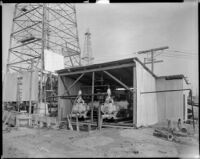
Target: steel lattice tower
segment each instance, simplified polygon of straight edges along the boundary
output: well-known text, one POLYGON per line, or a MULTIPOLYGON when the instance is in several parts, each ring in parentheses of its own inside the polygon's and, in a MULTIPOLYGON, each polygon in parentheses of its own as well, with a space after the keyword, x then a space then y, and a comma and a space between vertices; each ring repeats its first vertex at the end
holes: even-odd
POLYGON ((43 88, 45 84, 43 78, 45 70, 44 66, 44 50, 49 49, 54 52, 63 55, 65 63, 65 67, 72 67, 80 65, 80 50, 78 34, 77 26, 76 13, 75 5, 67 3, 17 3, 15 7, 13 19, 12 29, 10 37, 10 42, 8 54, 7 67, 7 72, 17 72, 35 70, 39 70, 40 80, 40 93, 40 101, 44 101, 44 94, 45 90, 43 88))
POLYGON ((31 61, 33 61, 33 68, 35 69, 44 70, 44 49, 50 49, 56 53, 64 55, 65 63, 65 67, 71 67, 75 66, 80 65, 80 51, 78 34, 76 16, 76 10, 74 4, 64 3, 26 3, 19 3, 15 5, 15 8, 11 33, 10 38, 10 43, 8 56, 7 67, 7 71, 19 71, 29 70, 31 67, 31 61))

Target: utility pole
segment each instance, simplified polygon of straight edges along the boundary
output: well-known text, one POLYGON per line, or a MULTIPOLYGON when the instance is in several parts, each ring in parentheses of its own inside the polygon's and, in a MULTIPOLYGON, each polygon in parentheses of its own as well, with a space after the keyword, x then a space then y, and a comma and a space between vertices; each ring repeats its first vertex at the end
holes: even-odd
POLYGON ((151 64, 151 71, 154 72, 154 63, 164 62, 162 61, 164 60, 157 60, 157 62, 155 58, 154 60, 154 55, 156 52, 157 51, 164 50, 170 48, 167 46, 165 47, 155 48, 153 49, 141 51, 138 52, 138 54, 142 54, 151 53, 151 58, 144 58, 144 64, 151 64), (148 62, 146 62, 146 60, 151 60, 148 62))

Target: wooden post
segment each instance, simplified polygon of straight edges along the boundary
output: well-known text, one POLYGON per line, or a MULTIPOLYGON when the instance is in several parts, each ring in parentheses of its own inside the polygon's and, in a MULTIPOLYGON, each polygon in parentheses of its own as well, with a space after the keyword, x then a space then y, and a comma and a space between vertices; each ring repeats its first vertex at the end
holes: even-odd
POLYGON ((93 115, 94 105, 93 107, 94 99, 94 82, 95 76, 95 72, 92 72, 92 101, 91 114, 91 123, 93 123, 93 115))
POLYGON ((98 107, 98 129, 101 130, 101 103, 98 107))
POLYGON ((79 131, 79 124, 78 119, 78 115, 76 113, 76 126, 78 133, 79 131))
POLYGON ((137 82, 136 79, 137 81, 136 76, 136 66, 133 66, 133 123, 136 127, 137 123, 137 82))
POLYGON ((67 114, 68 125, 70 130, 73 130, 72 123, 71 125, 71 120, 70 120, 68 115, 67 114))

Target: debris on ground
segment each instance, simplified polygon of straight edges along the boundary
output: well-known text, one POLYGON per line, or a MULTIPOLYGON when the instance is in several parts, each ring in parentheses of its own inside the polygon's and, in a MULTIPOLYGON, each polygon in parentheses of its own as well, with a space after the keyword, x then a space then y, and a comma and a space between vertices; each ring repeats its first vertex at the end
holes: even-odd
POLYGON ((173 122, 170 120, 167 121, 167 127, 159 127, 154 129, 153 136, 157 136, 158 137, 167 139, 169 141, 181 142, 179 137, 187 137, 193 133, 189 132, 185 125, 181 123, 181 119, 178 119, 178 122, 173 122))

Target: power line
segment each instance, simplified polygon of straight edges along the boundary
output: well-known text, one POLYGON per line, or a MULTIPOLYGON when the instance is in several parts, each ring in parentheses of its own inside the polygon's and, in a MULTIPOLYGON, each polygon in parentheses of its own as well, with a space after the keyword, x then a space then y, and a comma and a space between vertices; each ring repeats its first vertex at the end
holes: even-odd
POLYGON ((196 53, 184 52, 185 51, 172 50, 168 50, 171 51, 176 52, 184 54, 194 55, 198 55, 196 53))
POLYGON ((199 60, 196 58, 190 58, 179 56, 175 56, 165 55, 161 55, 168 58, 177 58, 175 59, 180 58, 187 60, 199 60))
POLYGON ((148 58, 144 58, 144 64, 148 64, 151 63, 151 70, 153 73, 154 67, 154 63, 160 62, 164 62, 162 60, 158 61, 157 61, 154 59, 156 51, 158 51, 162 50, 162 51, 167 49, 170 47, 166 46, 165 47, 161 47, 147 50, 137 52, 139 53, 137 54, 147 54, 147 57, 148 57, 148 54, 146 53, 150 53, 151 57, 150 56, 150 60, 151 61, 147 62, 146 61, 148 58))
POLYGON ((169 53, 171 54, 165 54, 171 56, 176 56, 188 58, 196 58, 196 56, 185 55, 177 54, 169 53))

